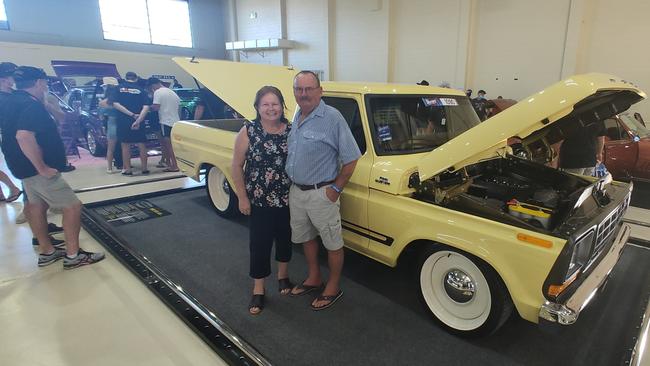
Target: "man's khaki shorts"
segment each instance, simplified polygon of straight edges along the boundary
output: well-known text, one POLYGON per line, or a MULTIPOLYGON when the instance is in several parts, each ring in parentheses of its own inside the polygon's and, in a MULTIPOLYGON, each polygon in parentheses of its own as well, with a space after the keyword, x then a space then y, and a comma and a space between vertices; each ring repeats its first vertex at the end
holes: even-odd
POLYGON ((61 177, 61 173, 57 173, 56 175, 50 178, 46 178, 40 175, 33 176, 22 180, 25 192, 30 203, 39 204, 46 203, 49 207, 63 209, 81 202, 66 181, 61 177))
POLYGON ((340 201, 331 202, 325 193, 326 187, 322 187, 318 189, 303 191, 294 185, 290 187, 289 201, 290 213, 291 217, 292 241, 295 243, 303 243, 316 238, 319 234, 326 249, 331 251, 341 249, 343 245, 342 231, 340 213, 340 201))

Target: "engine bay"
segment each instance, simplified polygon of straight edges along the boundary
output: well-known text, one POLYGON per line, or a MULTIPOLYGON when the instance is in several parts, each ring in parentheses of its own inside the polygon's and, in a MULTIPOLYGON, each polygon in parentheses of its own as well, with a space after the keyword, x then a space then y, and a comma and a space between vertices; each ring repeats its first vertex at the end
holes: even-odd
POLYGON ((566 217, 575 205, 577 193, 582 192, 590 183, 576 176, 570 175, 545 166, 512 156, 477 163, 454 172, 446 172, 420 184, 415 197, 420 199, 456 210, 492 219, 498 219, 507 223, 537 231, 552 232, 566 217))

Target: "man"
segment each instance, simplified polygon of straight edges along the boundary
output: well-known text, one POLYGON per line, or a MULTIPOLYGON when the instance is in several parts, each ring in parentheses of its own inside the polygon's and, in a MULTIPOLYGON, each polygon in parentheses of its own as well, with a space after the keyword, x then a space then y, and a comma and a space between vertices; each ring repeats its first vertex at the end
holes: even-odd
POLYGON ((606 130, 603 121, 599 121, 582 127, 568 138, 563 141, 560 147, 559 160, 559 165, 562 170, 575 174, 590 176, 594 175, 596 164, 603 161, 604 136, 606 135, 606 130))
POLYGON ((158 111, 162 134, 161 145, 163 152, 163 156, 166 157, 168 167, 162 170, 166 172, 178 172, 179 170, 173 150, 171 140, 171 131, 174 124, 180 120, 179 110, 180 106, 180 99, 174 91, 166 87, 164 87, 159 79, 152 77, 148 79, 147 84, 153 92, 153 102, 150 110, 158 111))
MULTIPOLYGON (((2 62, 0 65, 0 111, 2 110, 3 106, 9 103, 10 96, 13 91, 14 82, 13 75, 17 66, 15 64, 8 62, 2 62)), ((21 189, 18 188, 7 174, 0 170, 0 181, 9 188, 9 195, 5 196, 0 187, 0 202, 12 202, 18 199, 22 193, 21 189)), ((0 123, 0 130, 2 127, 0 123)))
POLYGON ((25 207, 29 224, 39 243, 38 266, 46 266, 63 258, 63 269, 70 269, 98 262, 104 258, 103 253, 86 252, 79 247, 79 238, 81 203, 65 180, 61 176, 60 171, 67 165, 64 147, 58 132, 56 123, 45 107, 45 100, 48 89, 47 76, 43 70, 27 66, 17 67, 14 76, 18 90, 12 95, 7 117, 3 122, 3 143, 2 150, 5 155, 8 166, 14 176, 22 180, 25 191, 29 199, 25 207), (61 209, 63 213, 63 228, 66 241, 65 250, 53 246, 48 234, 47 211, 49 207, 61 209))
POLYGON ((131 157, 130 148, 131 144, 137 144, 141 162, 141 173, 144 175, 149 174, 147 167, 147 151, 145 145, 146 140, 146 135, 143 122, 149 110, 148 99, 146 92, 138 85, 138 76, 133 72, 127 72, 126 77, 126 81, 119 85, 114 105, 119 112, 117 116, 116 124, 117 130, 117 139, 121 142, 121 146, 123 161, 123 168, 122 175, 129 176, 133 175, 131 164, 131 157))
POLYGON ((339 208, 339 196, 352 175, 361 153, 346 122, 339 111, 327 105, 321 100, 322 90, 318 76, 311 71, 301 71, 294 79, 294 96, 300 108, 294 119, 288 139, 288 154, 286 170, 293 183, 290 189, 290 205, 292 236, 292 241, 298 243, 302 242, 309 271, 307 279, 292 289, 291 296, 298 296, 320 290, 323 284, 318 263, 318 243, 315 238, 319 235, 328 253, 328 261, 330 272, 329 280, 321 293, 311 304, 312 310, 321 310, 329 307, 343 295, 339 285, 344 259, 342 232, 339 208))
MULTIPOLYGON (((17 68, 15 64, 8 62, 2 62, 0 65, 0 130, 2 129, 3 119, 10 113, 8 108, 12 108, 12 103, 11 98, 15 82, 13 76, 17 68)), ((6 202, 12 202, 19 198, 24 192, 14 185, 10 178, 3 172, 0 171, 0 180, 10 187, 10 196, 5 199, 6 202)), ((16 217, 15 224, 22 224, 27 222, 27 218, 25 208, 27 201, 27 196, 23 195, 23 211, 16 217)), ((48 232, 51 234, 60 233, 64 229, 52 223, 48 223, 48 232)), ((64 240, 56 239, 49 235, 50 242, 55 246, 60 247, 64 246, 64 240)), ((39 245, 38 241, 34 236, 32 239, 32 245, 39 245)))

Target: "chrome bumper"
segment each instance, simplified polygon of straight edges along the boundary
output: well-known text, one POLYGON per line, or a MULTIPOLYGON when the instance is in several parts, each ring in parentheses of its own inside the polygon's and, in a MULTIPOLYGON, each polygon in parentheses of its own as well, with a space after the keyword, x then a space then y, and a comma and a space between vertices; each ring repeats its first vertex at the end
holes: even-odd
POLYGON ((546 301, 542 306, 539 313, 540 323, 543 321, 565 325, 569 325, 575 323, 581 310, 586 306, 596 293, 599 288, 604 284, 609 274, 619 259, 622 250, 627 242, 630 235, 631 229, 629 225, 623 224, 617 235, 617 236, 609 251, 597 266, 583 282, 571 297, 563 304, 546 301))

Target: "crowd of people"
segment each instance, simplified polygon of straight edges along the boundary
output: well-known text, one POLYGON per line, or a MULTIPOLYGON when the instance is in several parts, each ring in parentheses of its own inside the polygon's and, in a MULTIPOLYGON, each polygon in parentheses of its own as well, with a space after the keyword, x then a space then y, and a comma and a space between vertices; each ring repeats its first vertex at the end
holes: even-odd
POLYGON ((134 72, 127 72, 124 80, 120 81, 112 77, 103 77, 104 97, 99 103, 100 115, 106 120, 107 142, 107 173, 111 174, 120 169, 122 175, 133 176, 133 171, 131 163, 131 145, 137 145, 139 151, 140 165, 140 174, 145 175, 149 174, 147 149, 145 144, 147 140, 144 121, 148 119, 152 131, 157 135, 161 145, 162 157, 156 167, 161 168, 166 172, 179 172, 170 138, 172 125, 180 120, 180 98, 173 90, 165 86, 160 79, 152 77, 143 82, 134 72))

